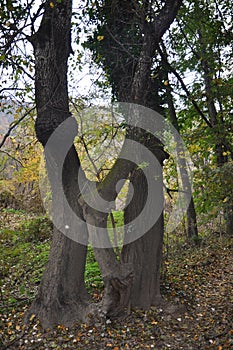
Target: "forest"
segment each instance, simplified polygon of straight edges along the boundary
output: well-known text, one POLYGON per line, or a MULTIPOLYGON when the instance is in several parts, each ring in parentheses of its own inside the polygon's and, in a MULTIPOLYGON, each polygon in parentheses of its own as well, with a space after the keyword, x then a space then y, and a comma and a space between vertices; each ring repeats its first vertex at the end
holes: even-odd
POLYGON ((233 107, 233 14, 230 0, 52 0, 0 0, 0 244, 0 349, 146 349, 203 349, 230 350, 233 346, 233 253, 233 107))

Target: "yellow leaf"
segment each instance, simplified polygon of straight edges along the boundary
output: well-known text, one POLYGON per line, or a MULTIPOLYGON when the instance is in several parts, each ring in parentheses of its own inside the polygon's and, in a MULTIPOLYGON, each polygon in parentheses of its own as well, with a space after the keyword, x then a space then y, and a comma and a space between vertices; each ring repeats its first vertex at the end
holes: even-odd
POLYGON ((55 6, 53 2, 50 2, 50 7, 53 8, 55 7, 53 6, 55 6))
POLYGON ((154 320, 150 323, 153 325, 157 325, 158 323, 158 322, 154 320))
POLYGON ((100 41, 102 41, 104 38, 104 36, 97 36, 97 40, 100 41))
POLYGON ((65 330, 65 326, 63 325, 58 325, 57 328, 64 331, 65 330))
POLYGON ((165 82, 164 80, 164 85, 167 86, 169 85, 169 81, 167 79, 165 82))
POLYGON ((20 329, 21 329, 19 325, 15 325, 17 326, 15 327, 18 332, 20 329))
POLYGON ((29 320, 32 321, 35 317, 37 315, 33 314, 32 314, 29 320))
POLYGON ((18 113, 22 111, 22 106, 20 106, 20 107, 16 109, 16 113, 18 113))

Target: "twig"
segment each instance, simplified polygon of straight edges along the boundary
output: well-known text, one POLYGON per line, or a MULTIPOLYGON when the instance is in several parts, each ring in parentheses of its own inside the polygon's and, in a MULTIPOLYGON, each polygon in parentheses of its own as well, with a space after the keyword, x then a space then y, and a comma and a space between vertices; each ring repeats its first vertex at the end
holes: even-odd
POLYGON ((4 136, 0 144, 0 149, 3 146, 8 136, 10 136, 11 132, 22 120, 26 118, 26 116, 27 116, 36 108, 35 106, 30 109, 20 118, 9 128, 7 132, 4 136))
POLYGON ((0 151, 0 152, 5 154, 10 158, 17 162, 23 167, 24 167, 23 163, 19 160, 17 159, 9 153, 7 151, 1 150, 0 151))

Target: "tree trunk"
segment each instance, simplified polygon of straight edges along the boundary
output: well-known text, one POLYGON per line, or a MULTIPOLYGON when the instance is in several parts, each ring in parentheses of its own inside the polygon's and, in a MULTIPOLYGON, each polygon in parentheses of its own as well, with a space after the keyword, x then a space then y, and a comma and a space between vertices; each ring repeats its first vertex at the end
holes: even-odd
MULTIPOLYGON (((163 225, 163 214, 161 214, 154 226, 139 239, 131 243, 124 245, 121 256, 121 264, 126 264, 129 268, 133 267, 133 274, 129 273, 130 283, 123 283, 124 287, 124 294, 128 303, 128 307, 132 305, 147 309, 151 306, 161 301, 160 288, 160 267, 162 255, 162 247, 164 226, 163 225), (131 292, 130 300, 128 297, 131 292)), ((174 19, 182 1, 167 1, 164 7, 157 17, 154 23, 143 22, 143 41, 139 58, 135 69, 135 73, 127 94, 124 87, 122 88, 123 94, 121 96, 120 86, 118 86, 118 96, 122 97, 124 101, 147 106, 150 92, 150 80, 151 68, 156 46, 161 37, 174 19)), ((146 200, 146 179, 140 171, 136 170, 135 164, 130 170, 131 171, 130 180, 133 185, 135 195, 133 200, 125 211, 125 224, 130 223, 142 210, 146 200)), ((149 134, 144 131, 129 127, 127 133, 127 138, 143 144, 152 151, 156 149, 158 162, 161 164, 166 157, 164 152, 161 149, 161 143, 155 138, 150 135, 151 141, 147 145, 149 134)), ((156 186, 158 203, 163 204, 163 186, 161 168, 159 166, 158 173, 153 175, 158 178, 156 186)), ((155 215, 155 209, 150 205, 150 210, 145 215, 148 217, 155 215)), ((124 234, 134 236, 133 229, 131 233, 124 234)), ((142 231, 145 224, 141 221, 142 231)))
MULTIPOLYGON (((176 144, 178 165, 180 173, 182 184, 183 190, 189 192, 187 193, 192 193, 191 185, 190 182, 187 169, 187 163, 184 156, 184 152, 182 144, 177 139, 177 146, 176 144)), ((189 238, 198 236, 198 230, 197 225, 196 212, 193 197, 191 194, 190 202, 187 209, 187 225, 188 223, 187 232, 189 238)), ((168 107, 170 120, 172 124, 176 129, 179 133, 180 132, 176 113, 172 95, 170 85, 166 85, 166 91, 168 107)), ((166 80, 169 81, 168 73, 165 66, 165 72, 166 80)), ((165 52, 165 58, 167 56, 165 52)))
MULTIPOLYGON (((52 8, 48 0, 45 5, 45 10, 41 24, 36 34, 29 38, 34 48, 35 62, 35 94, 37 110, 36 133, 38 140, 45 146, 49 138, 57 127, 70 116, 69 110, 67 84, 67 61, 71 50, 70 41, 70 34, 72 1, 64 0, 60 3, 55 3, 52 8)), ((33 313, 37 315, 44 327, 49 327, 58 323, 69 325, 79 319, 84 321, 89 311, 88 298, 84 283, 84 276, 87 247, 75 242, 66 236, 55 226, 48 264, 45 271, 40 285, 38 294, 29 311, 27 318, 33 313)), ((57 221, 66 220, 66 210, 60 198, 55 197, 57 190, 56 186, 58 179, 56 178, 60 159, 58 158, 59 146, 61 151, 67 135, 61 135, 60 141, 58 145, 58 152, 51 149, 47 150, 46 157, 46 163, 51 184, 53 200, 53 214, 57 221)), ((77 196, 79 192, 75 175, 78 171, 80 164, 74 148, 70 148, 64 166, 64 191, 70 203, 74 203, 74 209, 80 216, 82 212, 77 200, 77 196)), ((87 243, 87 229, 84 224, 82 234, 87 243)))
MULTIPOLYGON (((212 125, 215 130, 215 135, 214 133, 215 141, 215 150, 217 165, 220 168, 229 161, 227 152, 228 150, 232 156, 232 151, 227 142, 226 137, 224 134, 225 128, 223 117, 219 118, 214 99, 212 85, 212 73, 208 62, 205 58, 205 54, 206 46, 203 40, 202 33, 200 29, 198 33, 199 35, 199 40, 203 57, 201 61, 202 65, 205 85, 206 99, 208 111, 212 125)), ((225 209, 226 231, 232 234, 233 230, 233 225, 232 227, 233 219, 233 205, 231 200, 227 205, 225 209)))
MULTIPOLYGON (((61 142, 48 148, 46 144, 57 127, 70 116, 68 103, 67 80, 67 60, 71 50, 70 41, 70 34, 72 1, 65 0, 54 3, 52 7, 50 1, 46 1, 45 10, 41 24, 36 34, 30 38, 33 45, 35 57, 35 90, 37 110, 36 131, 38 140, 45 146, 47 167, 52 189, 53 199, 53 218, 56 222, 48 266, 45 272, 40 286, 38 295, 29 312, 38 315, 43 325, 47 327, 58 323, 71 324, 78 319, 85 320, 91 308, 88 303, 88 299, 84 284, 84 270, 86 254, 86 246, 74 242, 61 233, 66 221, 70 219, 67 215, 67 209, 58 191, 59 177, 60 153, 64 152, 63 148, 70 131, 65 129, 59 134, 61 142)), ((105 284, 105 293, 102 306, 104 314, 113 317, 123 316, 130 305, 131 290, 134 276, 131 260, 118 262, 112 248, 103 248, 97 243, 108 240, 106 227, 107 223, 106 213, 98 212, 85 202, 85 198, 81 195, 76 175, 80 167, 79 157, 72 145, 65 160, 63 175, 63 190, 68 201, 75 213, 83 222, 82 226, 76 229, 82 231, 77 233, 87 244, 88 235, 91 242, 95 243, 94 252, 100 268, 105 284), (101 228, 105 229, 103 237, 98 234, 101 228)), ((130 95, 131 101, 144 104, 147 90, 147 82, 146 78, 150 76, 150 70, 153 54, 153 39, 161 37, 174 18, 182 1, 167 0, 160 16, 157 16, 153 30, 156 35, 152 35, 148 46, 143 49, 149 49, 150 54, 145 57, 145 52, 140 56, 147 61, 140 60, 130 95)), ((156 254, 155 268, 149 270, 144 279, 151 279, 154 274, 152 282, 147 281, 148 288, 156 289, 150 293, 150 301, 145 304, 149 307, 159 292, 159 273, 161 246, 163 227, 161 220, 156 228, 158 235, 150 234, 142 238, 142 243, 145 249, 150 250, 150 258, 143 257, 143 263, 149 264, 154 262, 154 254, 156 254)), ((127 177, 133 166, 126 161, 118 160, 107 178, 98 188, 99 193, 106 200, 114 201, 116 197, 115 183, 118 179, 127 177), (120 169, 119 164, 124 166, 120 169)), ((141 301, 143 293, 137 281, 136 293, 141 293, 141 301)), ((160 192, 163 187, 159 184, 158 201, 162 204, 160 192)), ((137 251, 133 247, 128 250, 130 258, 130 251, 137 251)), ((84 173, 81 181, 86 181, 84 173)), ((141 265, 140 273, 142 276, 143 272, 141 265)))
MULTIPOLYGON (((156 305, 161 300, 160 289, 160 268, 162 255, 163 237, 164 226, 163 225, 163 214, 161 214, 159 218, 151 229, 140 238, 133 242, 124 246, 122 252, 122 261, 133 264, 134 270, 134 279, 131 298, 131 305, 139 307, 145 310, 149 309, 152 305, 156 305)), ((125 210, 124 216, 125 224, 128 224, 138 216, 142 210, 147 200, 148 190, 147 183, 143 174, 142 170, 135 169, 131 175, 130 180, 135 190, 135 194, 132 200, 125 210)), ((155 175, 158 179, 157 188, 158 188, 156 201, 163 203, 163 195, 162 176, 161 169, 158 169, 158 173, 155 175)), ((149 208, 149 212, 145 213, 145 221, 151 215, 155 215, 155 209, 150 204, 149 208)), ((131 232, 126 232, 126 235, 134 235, 133 226, 131 232)), ((140 229, 143 230, 144 222, 142 222, 140 229)))

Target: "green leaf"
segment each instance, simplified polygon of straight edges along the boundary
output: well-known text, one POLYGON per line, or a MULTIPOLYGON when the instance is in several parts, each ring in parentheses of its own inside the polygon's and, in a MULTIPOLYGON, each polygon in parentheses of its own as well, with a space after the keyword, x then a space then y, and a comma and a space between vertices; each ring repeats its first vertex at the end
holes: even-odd
POLYGON ((3 54, 1 55, 0 56, 0 61, 4 61, 6 57, 6 56, 7 55, 3 54))

